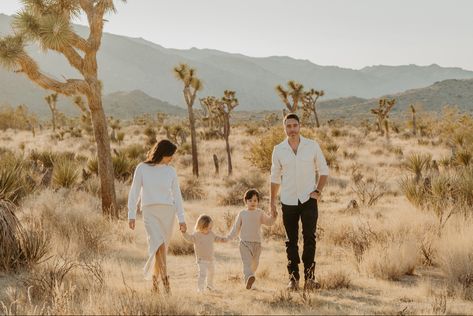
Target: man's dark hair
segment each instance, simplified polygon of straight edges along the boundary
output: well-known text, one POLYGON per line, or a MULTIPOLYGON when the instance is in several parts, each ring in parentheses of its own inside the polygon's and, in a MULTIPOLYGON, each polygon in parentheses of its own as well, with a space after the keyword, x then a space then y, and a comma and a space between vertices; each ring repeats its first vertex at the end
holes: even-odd
POLYGON ((287 114, 284 118, 283 123, 285 124, 288 119, 295 119, 299 124, 300 122, 300 120, 298 116, 296 116, 298 115, 294 113, 291 113, 287 114))
POLYGON ((260 193, 255 189, 250 189, 246 191, 244 195, 244 199, 245 203, 246 201, 252 199, 255 194, 258 199, 259 202, 260 200, 260 193))

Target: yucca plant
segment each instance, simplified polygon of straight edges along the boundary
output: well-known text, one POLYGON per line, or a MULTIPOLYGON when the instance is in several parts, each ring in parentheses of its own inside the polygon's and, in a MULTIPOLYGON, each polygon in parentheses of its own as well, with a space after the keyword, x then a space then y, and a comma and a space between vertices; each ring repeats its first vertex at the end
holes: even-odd
POLYGON ((424 206, 426 200, 427 194, 423 186, 416 181, 414 177, 403 177, 400 181, 400 186, 401 190, 408 200, 415 206, 420 208, 424 206))
POLYGON ((94 175, 98 175, 98 161, 96 157, 92 157, 94 158, 90 158, 87 163, 87 168, 89 172, 96 174, 94 175))
POLYGON ((74 161, 66 159, 61 159, 55 164, 52 177, 53 185, 57 188, 72 188, 76 185, 78 181, 80 176, 79 169, 77 165, 74 161))
POLYGON ((423 171, 427 169, 427 168, 430 164, 432 157, 430 154, 418 153, 412 153, 406 157, 406 160, 404 166, 407 170, 415 174, 415 181, 418 182, 422 177, 422 175, 423 171))
POLYGON ((462 150, 458 151, 455 157, 455 163, 461 166, 467 167, 473 164, 473 156, 472 152, 468 149, 460 149, 462 150))
POLYGON ((126 147, 122 149, 121 150, 120 152, 124 154, 129 158, 135 160, 144 160, 146 156, 146 151, 144 147, 144 146, 138 144, 134 144, 126 147))
POLYGON ((57 160, 57 154, 49 150, 44 151, 32 150, 29 155, 29 159, 35 162, 41 162, 42 165, 46 168, 52 168, 54 164, 54 161, 57 160))
POLYGON ((33 225, 27 229, 23 227, 15 214, 15 206, 10 202, 0 200, 0 271, 16 271, 23 267, 27 267, 40 262, 48 252, 50 240, 45 233, 33 225))
POLYGON ((136 162, 128 158, 124 155, 122 154, 118 154, 120 155, 114 155, 112 158, 113 165, 114 169, 114 174, 115 178, 120 180, 125 181, 132 175, 136 166, 136 162))
POLYGON ((2 163, 0 166, 0 200, 4 200, 9 201, 15 204, 18 204, 22 198, 26 196, 34 190, 35 186, 34 180, 29 175, 28 169, 26 163, 19 157, 12 155, 4 155, 1 157, 2 163))

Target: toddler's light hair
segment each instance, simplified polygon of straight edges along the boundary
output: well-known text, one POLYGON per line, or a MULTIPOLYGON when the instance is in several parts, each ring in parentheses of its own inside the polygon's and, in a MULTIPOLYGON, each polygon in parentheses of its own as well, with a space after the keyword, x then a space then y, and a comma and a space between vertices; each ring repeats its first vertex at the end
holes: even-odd
POLYGON ((210 223, 213 221, 211 217, 207 215, 203 214, 198 217, 195 227, 195 231, 197 231, 201 232, 208 227, 209 227, 210 223))

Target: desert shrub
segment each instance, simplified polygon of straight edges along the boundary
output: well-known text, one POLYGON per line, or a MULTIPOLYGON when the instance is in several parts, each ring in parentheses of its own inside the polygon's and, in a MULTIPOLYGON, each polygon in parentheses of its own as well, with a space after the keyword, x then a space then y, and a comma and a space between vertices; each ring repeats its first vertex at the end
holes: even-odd
POLYGON ((11 129, 30 130, 32 122, 37 122, 36 115, 29 112, 27 107, 23 105, 18 106, 14 108, 10 106, 4 105, 0 107, 0 130, 5 130, 11 128, 11 129))
POLYGON ((281 217, 278 217, 273 225, 269 226, 263 226, 263 230, 262 228, 264 238, 271 238, 277 240, 284 240, 286 237, 286 233, 284 225, 281 217))
POLYGON ((326 290, 330 290, 346 288, 350 288, 352 280, 350 273, 344 269, 335 269, 337 270, 330 271, 323 273, 318 277, 318 281, 319 281, 322 289, 326 290))
POLYGON ((357 196, 362 205, 372 206, 378 202, 380 198, 386 194, 386 186, 385 182, 380 180, 376 173, 375 177, 364 178, 364 175, 358 174, 352 184, 351 189, 357 196))
POLYGON ((173 237, 170 242, 168 248, 169 253, 176 256, 189 255, 190 255, 194 254, 194 247, 192 243, 188 242, 183 238, 181 234, 178 235, 173 237))
POLYGON ((36 184, 34 180, 31 176, 31 171, 26 162, 21 158, 12 154, 5 154, 0 157, 2 163, 0 166, 0 200, 6 200, 17 204, 25 197, 35 190, 36 184))
POLYGON ((154 128, 150 126, 147 126, 144 130, 143 132, 146 137, 147 137, 147 141, 146 144, 149 145, 153 145, 158 141, 156 140, 157 134, 154 128))
POLYGON ((87 167, 88 171, 96 175, 98 175, 98 161, 97 157, 93 157, 89 159, 87 163, 87 167))
POLYGON ((79 169, 77 165, 74 161, 67 159, 63 158, 55 163, 53 171, 52 179, 53 185, 57 188, 72 188, 76 185, 78 181, 80 176, 79 169))
POLYGON ((133 144, 128 146, 121 149, 120 152, 130 159, 144 161, 146 157, 146 149, 144 146, 137 144, 133 144))
POLYGON ((259 134, 260 133, 259 126, 253 125, 249 125, 251 126, 247 126, 245 130, 245 134, 249 136, 254 136, 259 134))
POLYGON ((456 232, 447 236, 439 248, 440 263, 440 267, 446 276, 449 292, 454 293, 467 300, 473 300, 473 242, 471 238, 471 232, 456 232))
POLYGON ((114 177, 119 180, 125 181, 129 179, 133 174, 134 170, 138 163, 138 161, 132 160, 122 154, 118 154, 120 155, 116 155, 112 156, 112 161, 114 172, 114 177))
POLYGON ((331 133, 332 137, 341 137, 348 136, 348 131, 341 129, 336 128, 332 129, 331 133))
POLYGON ((252 169, 247 172, 235 178, 226 178, 224 184, 225 188, 222 193, 218 195, 217 201, 219 205, 242 205, 244 192, 250 188, 256 188, 262 195, 266 191, 267 181, 263 175, 255 169, 252 169))
POLYGON ((398 280, 405 275, 412 275, 416 267, 418 261, 417 254, 417 248, 415 242, 404 241, 399 243, 395 242, 387 243, 378 243, 369 248, 363 257, 361 265, 368 274, 378 278, 389 280, 398 280))
POLYGON ((277 127, 272 127, 265 133, 253 144, 250 147, 249 153, 245 157, 252 165, 256 167, 265 172, 269 172, 271 168, 272 158, 272 153, 274 146, 282 142, 285 137, 284 128, 279 126, 277 127))
POLYGON ((180 183, 182 196, 183 196, 184 200, 202 200, 206 198, 207 196, 207 192, 198 178, 192 177, 186 177, 184 181, 180 183))
POLYGON ((44 258, 48 251, 50 239, 37 226, 25 227, 21 224, 14 212, 15 207, 12 203, 4 201, 0 201, 0 243, 2 246, 0 249, 0 271, 17 271, 22 268, 30 267, 38 263, 44 258))
POLYGON ((178 154, 191 154, 192 149, 191 144, 187 143, 183 143, 185 144, 180 145, 177 150, 178 154))

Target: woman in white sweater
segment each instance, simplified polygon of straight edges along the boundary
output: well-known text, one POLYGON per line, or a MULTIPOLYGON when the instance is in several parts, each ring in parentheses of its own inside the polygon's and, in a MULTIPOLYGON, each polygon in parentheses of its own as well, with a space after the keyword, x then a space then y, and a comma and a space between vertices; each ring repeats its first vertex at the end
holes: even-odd
POLYGON ((128 199, 128 211, 129 227, 134 230, 137 205, 140 201, 143 214, 143 219, 148 239, 148 251, 149 257, 144 268, 145 279, 153 281, 153 291, 159 292, 158 283, 161 277, 165 291, 170 292, 169 278, 167 274, 166 261, 166 248, 171 237, 174 222, 174 218, 177 214, 181 232, 186 230, 182 197, 175 168, 169 166, 177 147, 168 140, 162 140, 153 147, 148 153, 147 159, 136 167, 128 199))

